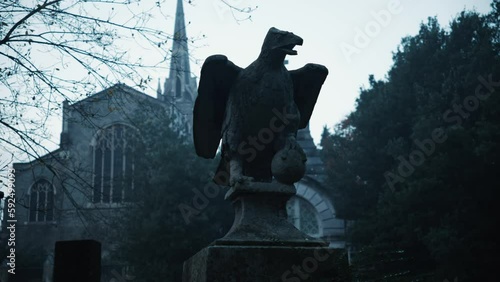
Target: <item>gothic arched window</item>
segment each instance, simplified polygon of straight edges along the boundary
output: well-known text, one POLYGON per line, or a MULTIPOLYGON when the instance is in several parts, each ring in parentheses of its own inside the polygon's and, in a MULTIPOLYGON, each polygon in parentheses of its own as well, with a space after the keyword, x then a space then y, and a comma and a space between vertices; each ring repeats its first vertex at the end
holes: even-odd
POLYGON ((132 127, 121 124, 115 124, 104 129, 99 133, 94 141, 93 164, 93 197, 92 201, 95 203, 117 203, 130 201, 133 195, 134 185, 135 157, 134 155, 136 148, 138 137, 137 131, 132 127))
POLYGON ((319 237, 321 234, 321 228, 320 223, 319 216, 316 210, 313 205, 301 197, 293 196, 287 203, 287 207, 288 221, 294 225, 298 229, 310 236, 315 237, 319 237))
POLYGON ((54 189, 52 185, 49 181, 44 179, 40 179, 33 184, 30 190, 29 197, 30 197, 29 212, 29 222, 37 222, 50 221, 54 220, 54 189))

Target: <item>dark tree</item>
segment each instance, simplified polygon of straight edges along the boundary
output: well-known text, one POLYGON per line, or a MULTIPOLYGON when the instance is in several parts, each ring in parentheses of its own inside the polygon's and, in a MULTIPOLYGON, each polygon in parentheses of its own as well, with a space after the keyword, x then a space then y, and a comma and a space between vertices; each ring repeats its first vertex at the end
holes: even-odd
POLYGON ((148 114, 133 120, 139 121, 136 125, 141 131, 145 145, 137 153, 139 161, 137 167, 141 184, 135 196, 135 201, 117 217, 113 225, 110 239, 116 243, 114 258, 126 265, 133 266, 136 281, 181 281, 183 262, 214 240, 223 236, 228 231, 233 219, 233 212, 229 202, 223 200, 226 190, 212 182, 211 174, 215 168, 216 162, 200 159, 195 153, 190 137, 183 136, 171 128, 171 123, 166 115, 153 118, 148 114))
POLYGON ((499 9, 499 1, 493 1, 493 10, 488 16, 464 11, 451 22, 449 31, 442 29, 434 17, 420 27, 419 34, 405 38, 393 56, 394 63, 385 80, 379 81, 370 76, 370 87, 362 90, 355 110, 332 133, 324 132, 322 144, 336 206, 341 217, 356 220, 350 237, 357 252, 354 257, 359 280, 396 281, 441 281, 457 277, 459 281, 489 281, 494 273, 494 255, 498 250, 498 238, 492 230, 499 224, 492 216, 498 196, 496 176, 500 159, 500 106, 499 9))

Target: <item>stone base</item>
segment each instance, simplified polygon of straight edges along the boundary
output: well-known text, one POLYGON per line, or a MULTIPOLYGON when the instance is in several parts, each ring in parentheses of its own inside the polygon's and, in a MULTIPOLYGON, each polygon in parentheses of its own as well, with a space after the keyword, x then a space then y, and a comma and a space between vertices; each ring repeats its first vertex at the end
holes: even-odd
POLYGON ((253 182, 233 187, 226 195, 226 199, 232 202, 235 212, 235 219, 232 227, 227 234, 199 252, 184 263, 183 276, 183 282, 290 282, 311 281, 315 282, 348 281, 347 279, 339 279, 339 266, 345 265, 340 258, 343 254, 343 250, 328 248, 328 243, 322 240, 308 236, 297 229, 287 221, 286 204, 290 197, 296 194, 295 186, 276 183, 265 183, 253 182))
POLYGON ((287 221, 286 204, 290 197, 296 194, 295 186, 273 182, 273 183, 252 182, 244 186, 237 186, 230 189, 226 195, 226 200, 230 200, 235 210, 235 219, 231 228, 225 236, 212 243, 214 245, 262 246, 291 246, 314 247, 324 247, 329 245, 325 241, 315 238, 309 236, 300 231, 287 221))
POLYGON ((329 281, 349 281, 341 277, 345 274, 340 266, 345 267, 346 263, 343 250, 321 247, 290 247, 268 246, 222 246, 212 245, 203 249, 184 263, 183 272, 183 282, 289 282, 312 281, 316 282, 329 281))

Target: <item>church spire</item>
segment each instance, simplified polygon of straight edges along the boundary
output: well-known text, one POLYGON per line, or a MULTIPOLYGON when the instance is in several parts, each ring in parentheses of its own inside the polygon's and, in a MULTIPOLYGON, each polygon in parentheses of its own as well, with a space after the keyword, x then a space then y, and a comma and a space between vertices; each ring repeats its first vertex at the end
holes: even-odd
POLYGON ((192 124, 192 115, 194 104, 197 94, 197 85, 196 78, 191 76, 188 47, 188 40, 185 21, 184 17, 183 0, 177 0, 177 4, 173 37, 173 40, 171 52, 169 77, 165 81, 163 88, 163 94, 158 96, 164 101, 168 103, 174 108, 180 112, 191 131, 192 124))
POLYGON ((189 61, 188 45, 188 41, 184 16, 183 4, 183 0, 178 0, 177 3, 173 41, 171 62, 170 69, 170 79, 176 76, 180 76, 185 79, 181 83, 187 83, 187 79, 191 76, 189 61))

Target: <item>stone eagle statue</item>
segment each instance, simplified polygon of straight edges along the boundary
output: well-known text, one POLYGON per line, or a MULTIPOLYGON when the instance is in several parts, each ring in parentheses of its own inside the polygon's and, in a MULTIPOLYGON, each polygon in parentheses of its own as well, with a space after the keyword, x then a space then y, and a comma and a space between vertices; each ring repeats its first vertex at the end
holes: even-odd
POLYGON ((297 51, 292 49, 297 45, 302 45, 303 39, 293 33, 279 30, 273 27, 267 32, 259 57, 245 69, 238 67, 221 54, 208 57, 202 66, 197 98, 194 105, 193 124, 194 145, 197 155, 206 158, 214 158, 222 138, 222 158, 214 178, 215 183, 232 186, 247 181, 272 182, 273 176, 281 183, 292 184, 302 178, 305 172, 305 154, 296 141, 297 130, 307 126, 322 86, 328 74, 327 67, 315 64, 308 64, 298 70, 288 71, 284 65, 285 55, 297 55, 297 51))

